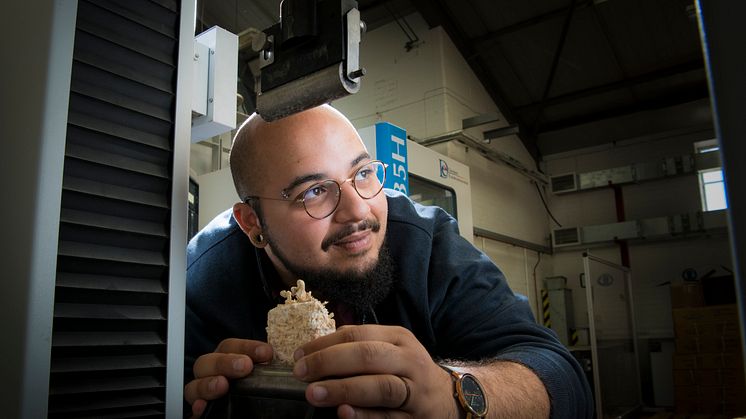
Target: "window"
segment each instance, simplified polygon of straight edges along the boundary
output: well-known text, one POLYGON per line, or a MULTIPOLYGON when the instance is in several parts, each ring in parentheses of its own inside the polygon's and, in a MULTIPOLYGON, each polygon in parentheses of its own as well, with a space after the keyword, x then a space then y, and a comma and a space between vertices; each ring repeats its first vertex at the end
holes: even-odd
POLYGON ((727 208, 727 202, 722 169, 714 169, 716 170, 703 171, 699 173, 700 181, 700 185, 703 202, 703 211, 710 211, 719 210, 727 208))
POLYGON ((457 219, 456 195, 453 189, 413 174, 409 173, 410 198, 414 201, 424 205, 432 205, 441 207, 452 216, 457 219))
MULTIPOLYGON (((700 170, 698 174, 700 187, 700 193, 702 201, 702 207, 703 211, 711 211, 727 209, 727 200, 723 172, 721 166, 707 169, 700 170)), ((720 150, 716 140, 706 141, 695 143, 696 154, 716 153, 720 150)))

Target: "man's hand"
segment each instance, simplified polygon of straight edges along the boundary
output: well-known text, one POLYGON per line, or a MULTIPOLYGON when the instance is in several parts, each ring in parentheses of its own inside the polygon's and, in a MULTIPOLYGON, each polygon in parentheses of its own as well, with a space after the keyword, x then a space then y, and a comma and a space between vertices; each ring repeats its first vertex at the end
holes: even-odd
POLYGON ((272 347, 264 342, 240 339, 226 339, 221 342, 214 352, 200 356, 196 361, 193 368, 195 378, 185 386, 184 394, 187 401, 192 407, 192 418, 199 418, 205 410, 208 400, 213 400, 221 397, 227 393, 229 388, 228 379, 245 377, 253 370, 254 364, 270 361, 273 355, 272 347))
POLYGON ((458 407, 452 393, 453 385, 449 374, 433 362, 427 351, 409 330, 396 326, 363 325, 342 327, 332 334, 321 337, 301 347, 295 354, 296 361, 293 372, 298 379, 311 383, 306 390, 306 398, 311 405, 319 407, 339 406, 337 410, 339 418, 398 417, 458 417, 458 407))

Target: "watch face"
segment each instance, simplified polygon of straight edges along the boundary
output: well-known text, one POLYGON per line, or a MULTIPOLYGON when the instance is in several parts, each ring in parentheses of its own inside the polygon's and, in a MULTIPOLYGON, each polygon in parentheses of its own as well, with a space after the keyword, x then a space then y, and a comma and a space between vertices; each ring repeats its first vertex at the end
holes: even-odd
POLYGON ((486 399, 485 398, 484 393, 480 385, 473 376, 466 374, 462 377, 461 384, 461 388, 462 396, 466 405, 472 409, 474 414, 481 416, 485 414, 487 409, 486 399))

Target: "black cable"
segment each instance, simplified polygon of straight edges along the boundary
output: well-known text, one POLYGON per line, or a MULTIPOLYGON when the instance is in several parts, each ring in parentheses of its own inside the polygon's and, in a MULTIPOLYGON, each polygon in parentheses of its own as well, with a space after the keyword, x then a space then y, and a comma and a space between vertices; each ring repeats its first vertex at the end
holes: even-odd
POLYGON ((540 197, 546 211, 553 221, 561 228, 562 226, 553 215, 550 210, 538 185, 538 183, 534 182, 533 182, 540 197))
POLYGON ((538 294, 539 294, 538 289, 537 291, 536 272, 537 268, 540 263, 541 259, 541 252, 537 250, 537 261, 533 268, 533 272, 532 277, 533 281, 534 289, 533 289, 536 300, 537 306, 537 313, 540 313, 542 310, 542 304, 538 294))
POLYGON ((541 260, 541 252, 537 251, 537 261, 533 269, 533 277, 535 281, 536 275, 536 270, 541 260))

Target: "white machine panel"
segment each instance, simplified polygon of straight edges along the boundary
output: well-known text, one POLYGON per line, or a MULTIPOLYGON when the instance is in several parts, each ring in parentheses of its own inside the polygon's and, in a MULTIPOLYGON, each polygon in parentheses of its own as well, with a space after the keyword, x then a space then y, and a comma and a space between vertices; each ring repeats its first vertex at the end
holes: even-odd
MULTIPOLYGON (((406 149, 408 172, 453 191, 456 197, 457 219, 461 235, 469 241, 473 243, 473 221, 471 191, 469 167, 462 163, 412 141, 406 140, 406 149)), ((358 131, 370 154, 376 158, 385 159, 377 155, 376 136, 376 126, 362 128, 358 131)))

